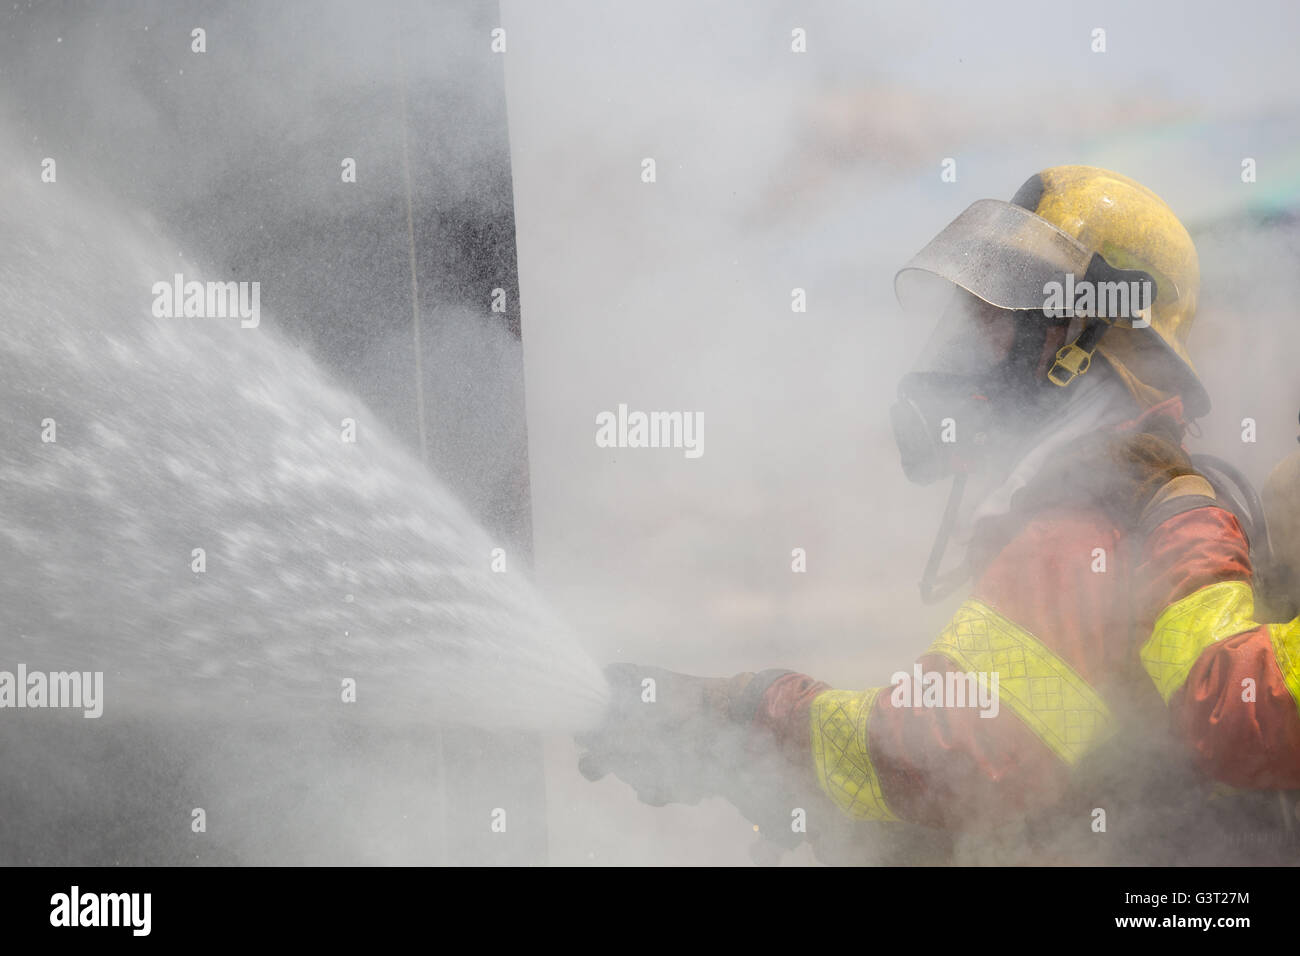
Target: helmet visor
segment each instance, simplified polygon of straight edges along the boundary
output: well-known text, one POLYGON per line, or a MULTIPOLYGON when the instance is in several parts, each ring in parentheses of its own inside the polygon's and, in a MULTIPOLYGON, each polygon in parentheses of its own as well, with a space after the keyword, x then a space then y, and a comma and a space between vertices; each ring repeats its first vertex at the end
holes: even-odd
POLYGON ((1056 281, 1063 289, 1068 274, 1081 279, 1087 272, 1092 253, 1079 242, 1029 210, 1006 202, 987 199, 974 202, 919 252, 895 276, 895 292, 906 312, 933 315, 938 296, 954 284, 993 306, 1008 310, 1042 310, 1047 300, 1046 286, 1056 281))

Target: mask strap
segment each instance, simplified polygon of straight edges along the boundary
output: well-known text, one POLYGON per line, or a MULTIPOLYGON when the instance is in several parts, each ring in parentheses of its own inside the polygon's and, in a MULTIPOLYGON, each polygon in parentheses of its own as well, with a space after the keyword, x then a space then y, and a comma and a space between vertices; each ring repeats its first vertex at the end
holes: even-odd
POLYGON ((959 472, 954 476, 945 510, 919 585, 923 603, 932 604, 950 594, 970 576, 969 558, 947 573, 940 575, 939 571, 952 532, 956 524, 960 506, 967 480, 966 473, 959 472))

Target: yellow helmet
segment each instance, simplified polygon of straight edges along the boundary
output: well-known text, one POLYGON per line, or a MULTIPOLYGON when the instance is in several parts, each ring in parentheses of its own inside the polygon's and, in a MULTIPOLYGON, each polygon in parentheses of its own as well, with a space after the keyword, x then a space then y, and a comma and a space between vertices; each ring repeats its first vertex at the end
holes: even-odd
POLYGON ((1037 311, 1044 309, 1046 288, 1066 276, 1072 289, 1076 278, 1125 279, 1144 272, 1154 283, 1154 300, 1141 313, 1142 321, 1086 320, 1082 331, 1060 350, 1049 378, 1063 387, 1088 370, 1093 350, 1103 355, 1142 406, 1148 407, 1175 395, 1181 396, 1187 416, 1195 418, 1209 411, 1210 402, 1185 349, 1199 293, 1199 264, 1192 238, 1164 201, 1147 188, 1125 176, 1096 167, 1069 165, 1053 167, 1030 177, 1009 203, 981 199, 968 208, 899 272, 895 286, 906 305, 906 277, 919 273, 937 275, 1002 309, 1037 311))

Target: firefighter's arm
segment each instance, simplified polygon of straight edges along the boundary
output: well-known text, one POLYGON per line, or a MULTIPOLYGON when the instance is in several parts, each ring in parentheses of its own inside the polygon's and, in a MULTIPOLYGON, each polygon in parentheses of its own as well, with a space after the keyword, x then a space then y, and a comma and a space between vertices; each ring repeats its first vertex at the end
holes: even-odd
POLYGON ((1066 789, 1072 767, 1110 728, 1110 711, 1082 674, 1061 655, 987 603, 974 598, 962 606, 931 648, 907 671, 897 672, 891 685, 861 691, 835 690, 797 674, 779 679, 766 694, 759 716, 778 736, 788 757, 850 817, 883 822, 902 821, 952 829, 994 824, 1032 808, 1054 803, 1066 789))
POLYGON ((1202 772, 1233 787, 1292 790, 1300 784, 1300 618, 1284 625, 1256 622, 1248 543, 1235 517, 1215 503, 1211 492, 1171 495, 1150 507, 1143 521, 1142 557, 1137 569, 1140 633, 1149 635, 1139 651, 1143 666, 1169 707, 1175 727, 1191 749, 1202 772))

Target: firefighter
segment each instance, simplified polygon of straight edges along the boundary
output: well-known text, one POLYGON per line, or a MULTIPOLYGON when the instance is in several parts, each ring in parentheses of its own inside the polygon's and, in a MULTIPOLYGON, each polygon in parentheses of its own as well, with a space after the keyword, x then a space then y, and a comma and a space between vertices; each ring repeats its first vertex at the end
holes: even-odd
POLYGON ((1210 407, 1185 348, 1198 296, 1199 270, 1194 244, 1170 208, 1150 190, 1120 174, 1085 166, 1060 166, 1032 176, 1009 202, 982 199, 969 207, 900 271, 895 285, 905 308, 939 290, 947 299, 932 342, 900 384, 892 422, 905 473, 914 482, 952 481, 949 503, 921 587, 927 601, 965 585, 969 595, 927 650, 889 686, 840 690, 804 674, 775 670, 714 680, 621 663, 608 668, 615 696, 605 725, 580 739, 582 772, 594 779, 612 771, 652 804, 726 796, 781 845, 809 836, 824 859, 842 859, 867 831, 873 859, 887 859, 896 833, 921 834, 900 844, 902 861, 945 859, 965 845, 989 847, 994 833, 1023 853, 1008 860, 1159 862, 1224 860, 1231 841, 1204 836, 1223 815, 1225 788, 1256 792, 1300 788, 1300 623, 1266 625, 1254 618, 1251 555, 1242 524, 1181 447, 1187 425, 1210 407), (980 703, 996 692, 996 708, 948 699, 963 685, 980 703), (941 568, 949 540, 964 552, 951 571, 941 568))

